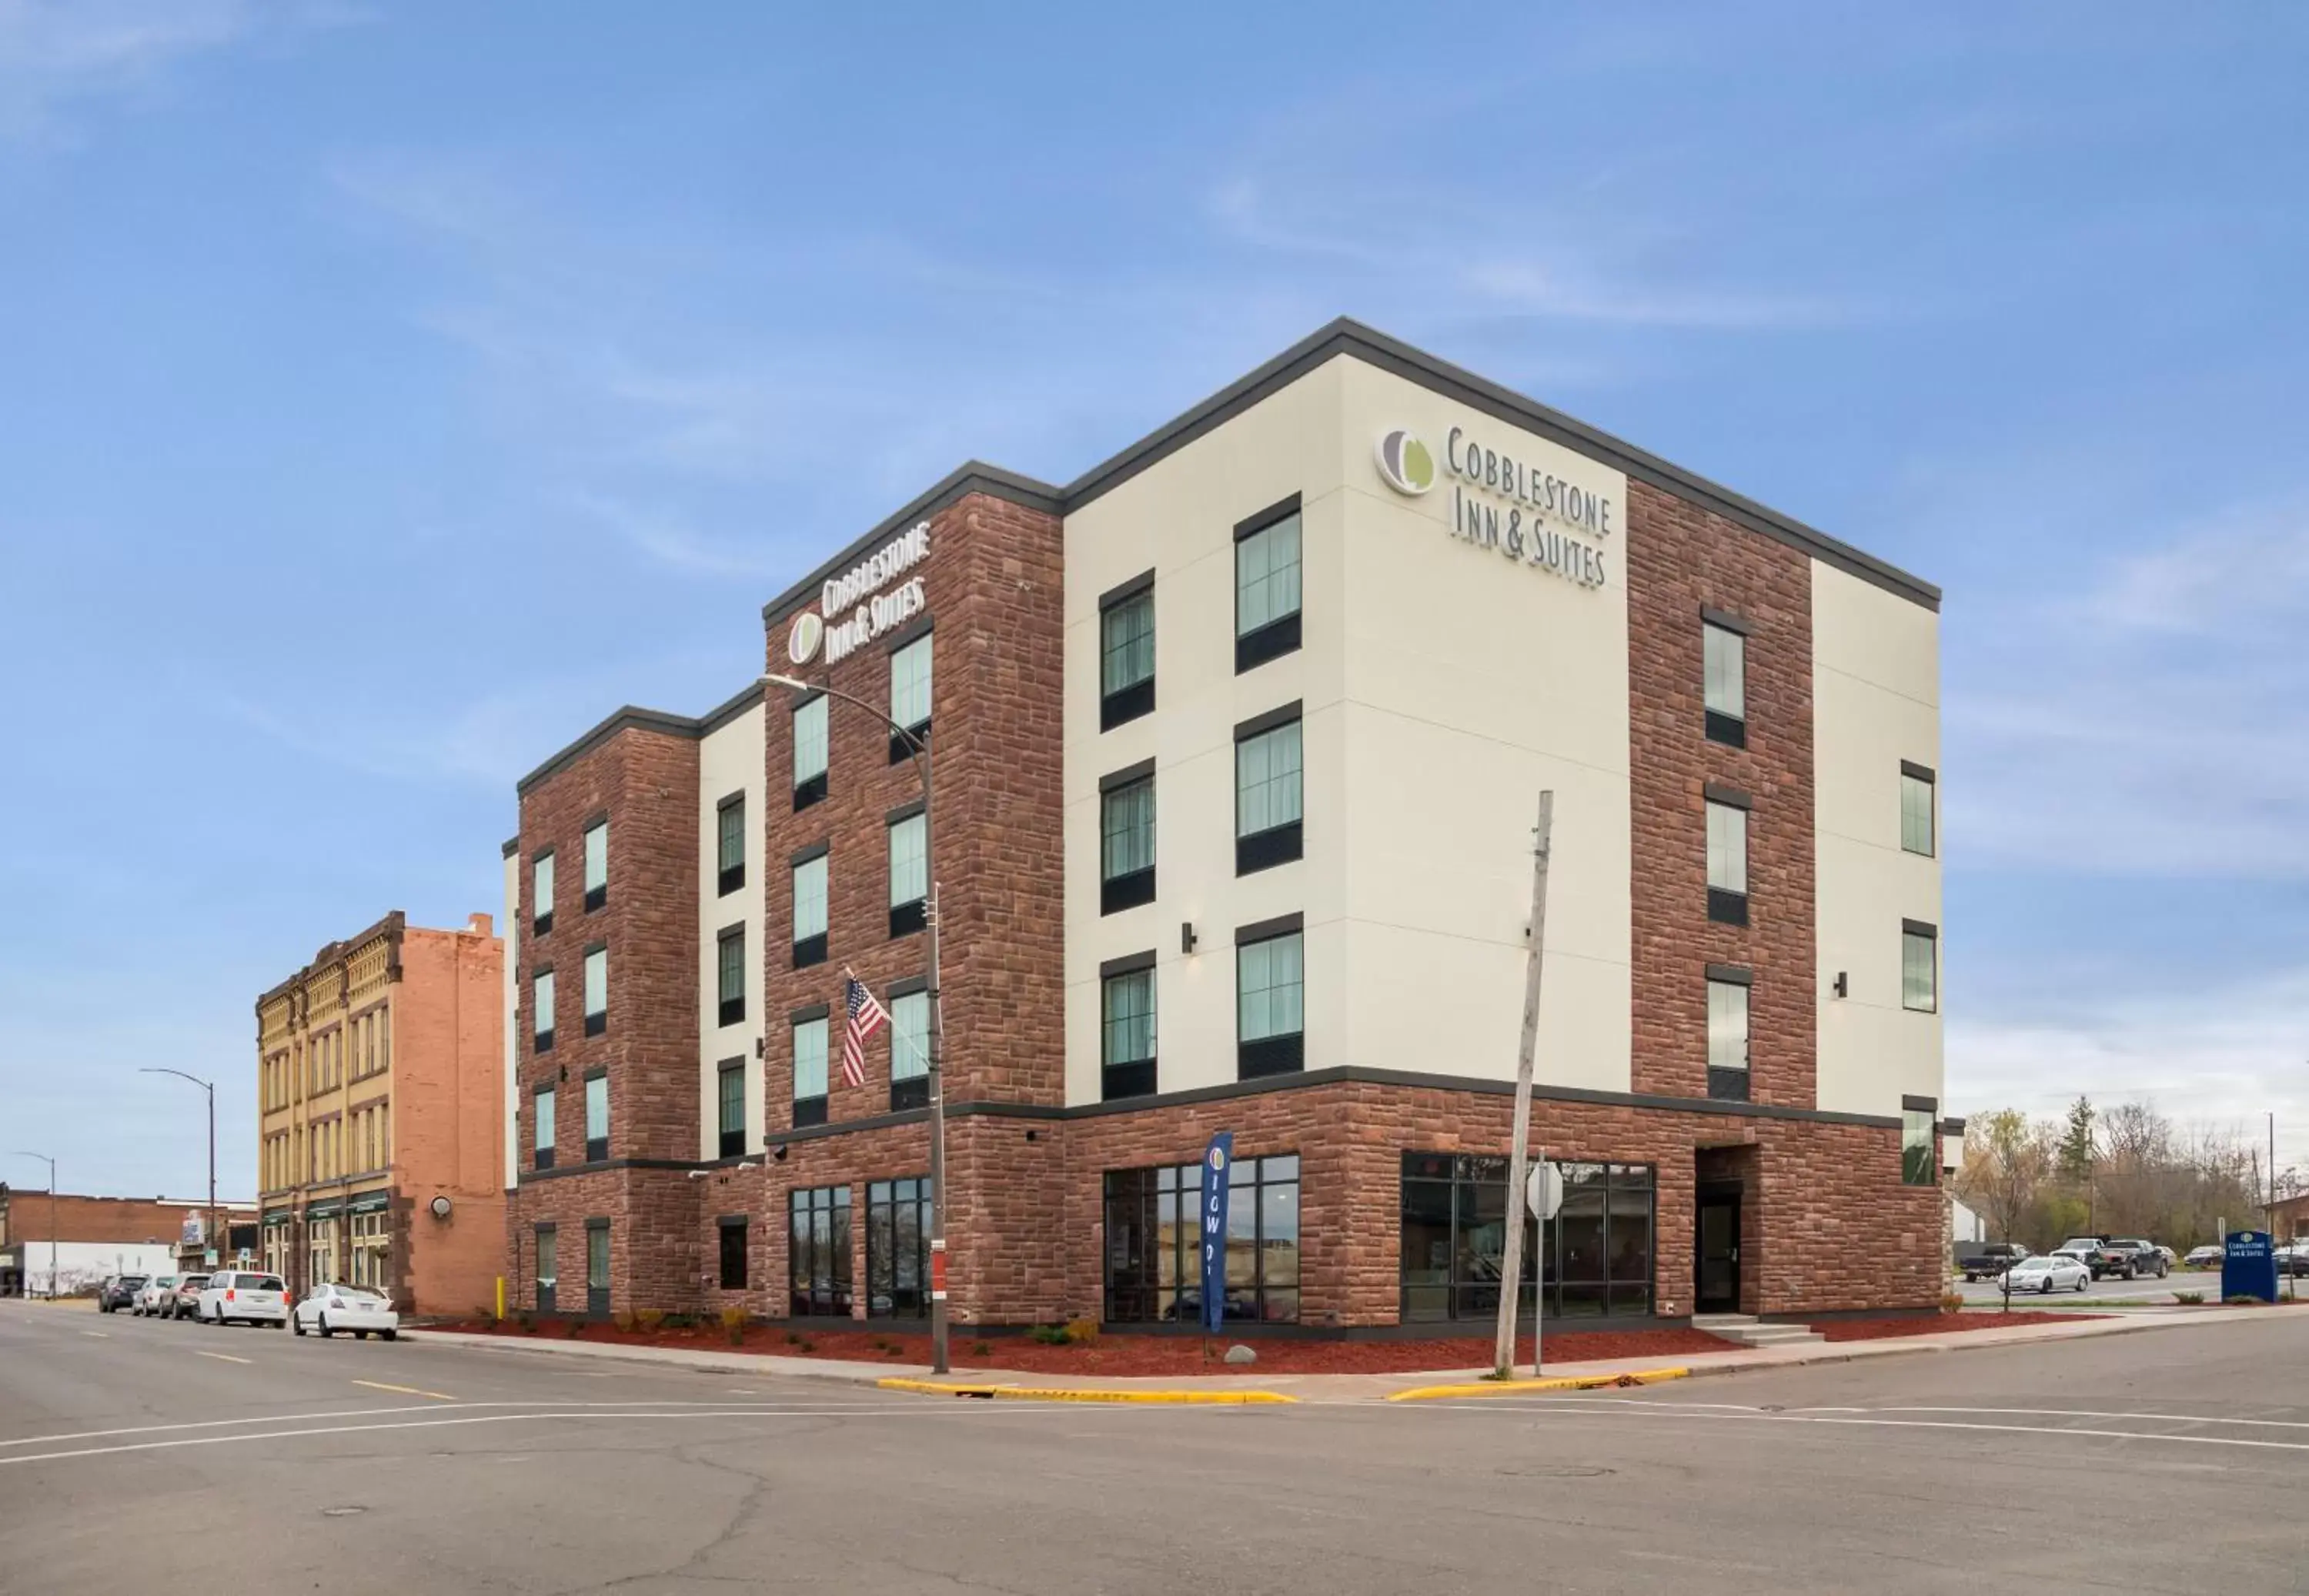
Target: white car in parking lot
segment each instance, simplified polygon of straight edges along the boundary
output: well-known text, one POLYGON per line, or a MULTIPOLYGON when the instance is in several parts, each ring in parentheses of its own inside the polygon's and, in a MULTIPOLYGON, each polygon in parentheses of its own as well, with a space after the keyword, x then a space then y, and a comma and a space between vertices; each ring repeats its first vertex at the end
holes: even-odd
POLYGON ((291 1323, 296 1334, 304 1335, 311 1329, 325 1338, 345 1330, 363 1340, 374 1332, 387 1341, 397 1339, 398 1316, 387 1299, 366 1287, 334 1284, 316 1289, 293 1306, 291 1323))
POLYGON ((2028 1258, 2011 1267, 2002 1278, 2012 1293, 2032 1290, 2048 1294, 2057 1290, 2072 1289, 2081 1293, 2087 1290, 2093 1276, 2088 1266, 2066 1254, 2054 1254, 2028 1258))
POLYGON ((132 1304, 132 1316, 172 1316, 174 1298, 179 1277, 171 1273, 152 1275, 136 1294, 132 1304))
POLYGON ((212 1272, 199 1294, 196 1317, 204 1323, 221 1324, 237 1321, 255 1324, 282 1324, 288 1322, 289 1311, 285 1288, 279 1276, 260 1272, 227 1270, 212 1272))

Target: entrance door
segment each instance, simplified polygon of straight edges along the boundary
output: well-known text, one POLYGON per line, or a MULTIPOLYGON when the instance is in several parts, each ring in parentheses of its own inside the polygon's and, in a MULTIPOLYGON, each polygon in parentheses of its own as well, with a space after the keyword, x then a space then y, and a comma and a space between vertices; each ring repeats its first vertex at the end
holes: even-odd
POLYGON ((1741 1187, 1701 1187, 1697 1194, 1695 1311, 1702 1313, 1731 1313, 1739 1311, 1740 1282, 1741 1187))

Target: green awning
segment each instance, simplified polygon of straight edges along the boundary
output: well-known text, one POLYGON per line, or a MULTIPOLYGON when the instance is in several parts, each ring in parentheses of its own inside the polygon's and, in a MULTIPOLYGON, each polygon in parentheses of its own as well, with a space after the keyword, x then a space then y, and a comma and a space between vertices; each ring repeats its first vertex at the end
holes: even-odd
POLYGON ((375 1191, 356 1195, 346 1205, 346 1212, 350 1214, 359 1214, 384 1211, 390 1206, 391 1194, 390 1189, 379 1189, 375 1191))
POLYGON ((342 1207, 342 1203, 335 1199, 309 1205, 304 1212, 307 1222, 337 1217, 342 1207))
POLYGON ((290 1223, 293 1216, 290 1210, 277 1210, 264 1214, 262 1224, 266 1227, 286 1226, 290 1223))

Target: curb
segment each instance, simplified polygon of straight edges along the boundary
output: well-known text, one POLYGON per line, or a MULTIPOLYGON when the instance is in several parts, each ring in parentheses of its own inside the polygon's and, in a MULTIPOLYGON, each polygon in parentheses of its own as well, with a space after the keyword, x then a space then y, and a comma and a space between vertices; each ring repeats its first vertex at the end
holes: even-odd
POLYGON ((1397 1402, 1527 1393, 1551 1391, 1578 1390, 1642 1385, 1689 1377, 1694 1372, 1688 1367, 1673 1367, 1592 1376, 1486 1382, 1476 1384, 1433 1385, 1412 1388, 1390 1393, 1383 1400, 1397 1402))
POLYGON ((878 1388, 924 1394, 940 1394, 985 1400, 1019 1400, 1098 1403, 1207 1405, 1295 1404, 1300 1398, 1267 1391, 1211 1391, 1191 1390, 1146 1391, 1102 1388, 1034 1387, 1003 1385, 974 1385, 927 1381, 901 1377, 883 1377, 873 1382, 878 1388))

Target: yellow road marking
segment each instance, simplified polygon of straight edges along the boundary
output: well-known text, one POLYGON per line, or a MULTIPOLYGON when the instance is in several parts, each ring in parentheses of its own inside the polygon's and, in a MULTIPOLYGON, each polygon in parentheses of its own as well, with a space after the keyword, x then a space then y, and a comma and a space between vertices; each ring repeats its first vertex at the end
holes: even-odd
POLYGON ((197 1355, 219 1360, 245 1365, 250 1364, 252 1360, 248 1359, 211 1351, 195 1350, 197 1355))
POLYGON ((363 1387, 398 1393, 416 1395, 439 1401, 457 1401, 454 1397, 445 1393, 397 1385, 356 1379, 350 1382, 363 1387))

